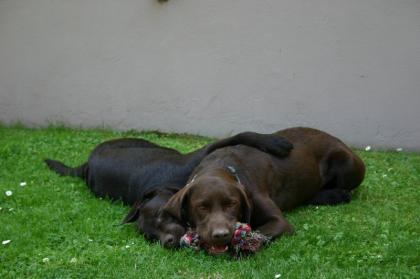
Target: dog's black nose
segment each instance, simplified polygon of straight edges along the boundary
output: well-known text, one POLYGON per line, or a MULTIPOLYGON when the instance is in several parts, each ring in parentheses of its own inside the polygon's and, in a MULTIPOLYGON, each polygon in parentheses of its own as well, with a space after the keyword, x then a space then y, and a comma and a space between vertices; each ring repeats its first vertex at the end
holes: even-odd
POLYGON ((229 230, 225 229, 217 229, 213 231, 212 236, 215 239, 223 239, 228 237, 229 235, 229 230))
POLYGON ((171 234, 169 234, 165 236, 162 242, 163 242, 164 247, 169 248, 171 248, 175 246, 175 237, 171 234))

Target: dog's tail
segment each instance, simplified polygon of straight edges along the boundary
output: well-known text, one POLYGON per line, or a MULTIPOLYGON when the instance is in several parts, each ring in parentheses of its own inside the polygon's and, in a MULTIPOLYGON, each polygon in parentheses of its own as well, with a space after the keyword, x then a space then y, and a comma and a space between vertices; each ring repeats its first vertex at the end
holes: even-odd
POLYGON ((70 167, 59 161, 50 159, 45 159, 44 161, 49 168, 57 173, 62 176, 70 176, 79 177, 83 179, 85 179, 87 175, 88 168, 88 164, 86 163, 83 164, 77 167, 70 167))

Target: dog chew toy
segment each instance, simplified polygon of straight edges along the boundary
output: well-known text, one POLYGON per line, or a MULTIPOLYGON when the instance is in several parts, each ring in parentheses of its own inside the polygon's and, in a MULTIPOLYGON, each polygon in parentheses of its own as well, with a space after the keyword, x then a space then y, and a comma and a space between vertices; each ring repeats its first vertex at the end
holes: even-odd
POLYGON ((255 254, 261 247, 269 242, 270 238, 262 234, 257 231, 252 231, 249 224, 241 223, 237 222, 234 227, 234 230, 230 244, 222 247, 211 247, 202 241, 197 233, 191 229, 187 231, 187 233, 182 236, 180 240, 180 246, 192 249, 197 251, 204 250, 210 254, 221 254, 229 251, 234 258, 240 258, 251 254, 255 254))

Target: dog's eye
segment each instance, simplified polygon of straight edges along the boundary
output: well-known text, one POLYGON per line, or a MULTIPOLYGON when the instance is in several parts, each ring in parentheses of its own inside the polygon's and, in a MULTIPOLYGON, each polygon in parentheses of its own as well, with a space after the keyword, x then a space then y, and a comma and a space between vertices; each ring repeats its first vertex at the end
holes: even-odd
POLYGON ((197 206, 197 209, 200 211, 207 211, 208 210, 208 206, 204 205, 201 205, 197 206))
POLYGON ((223 204, 224 207, 226 208, 230 208, 235 206, 239 203, 235 200, 228 200, 230 201, 225 201, 223 204))

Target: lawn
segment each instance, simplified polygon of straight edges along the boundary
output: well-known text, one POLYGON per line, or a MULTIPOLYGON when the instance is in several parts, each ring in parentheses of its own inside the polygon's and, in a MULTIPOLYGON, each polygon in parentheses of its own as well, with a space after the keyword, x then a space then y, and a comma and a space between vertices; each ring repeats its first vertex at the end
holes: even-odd
POLYGON ((0 126, 0 241, 11 240, 8 244, 0 244, 0 278, 237 278, 297 278, 420 278, 420 154, 396 152, 357 151, 366 163, 368 176, 356 192, 351 203, 334 207, 326 206, 306 206, 285 214, 296 229, 296 234, 279 239, 256 255, 247 259, 235 261, 224 256, 214 257, 187 250, 172 251, 163 249, 156 243, 149 243, 135 232, 133 225, 118 226, 128 209, 121 204, 95 198, 82 181, 76 178, 60 177, 47 169, 41 159, 48 157, 58 159, 72 165, 83 163, 94 146, 105 140, 118 137, 139 137, 186 152, 196 149, 212 139, 182 135, 167 135, 158 133, 120 132, 105 130, 75 130, 63 128, 54 128, 31 130, 17 126, 9 128, 0 126), (6 196, 6 191, 13 191, 11 196, 6 196))

